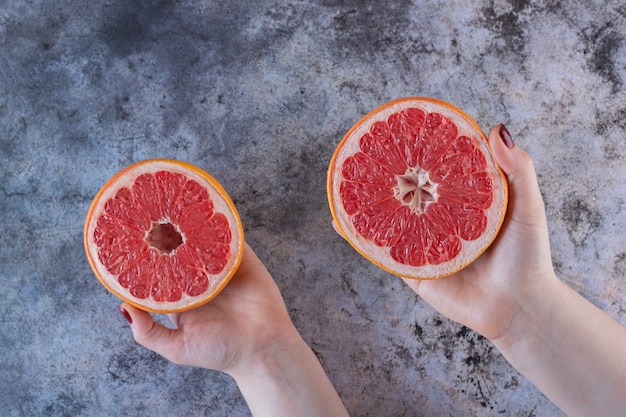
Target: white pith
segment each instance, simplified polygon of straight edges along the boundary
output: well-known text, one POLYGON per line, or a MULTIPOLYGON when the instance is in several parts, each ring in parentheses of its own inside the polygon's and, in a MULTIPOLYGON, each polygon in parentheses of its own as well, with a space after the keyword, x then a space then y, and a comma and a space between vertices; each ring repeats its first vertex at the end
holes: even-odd
MULTIPOLYGON (((331 210, 335 212, 339 228, 344 236, 357 251, 389 272, 402 277, 420 279, 433 279, 446 276, 475 260, 486 248, 498 232, 506 209, 505 192, 506 185, 502 181, 499 168, 491 153, 485 137, 466 117, 435 101, 416 99, 400 100, 379 112, 373 112, 359 121, 350 134, 342 143, 333 163, 329 168, 329 189, 331 193, 329 200, 331 210), (458 136, 464 135, 474 139, 479 148, 486 157, 487 165, 486 171, 491 174, 493 186, 493 201, 490 207, 484 211, 488 219, 487 229, 478 239, 471 241, 462 241, 463 249, 457 257, 438 265, 427 265, 416 267, 397 262, 390 255, 390 248, 377 245, 357 232, 351 222, 351 216, 346 213, 341 201, 340 188, 343 177, 340 171, 346 159, 360 151, 359 140, 369 129, 372 124, 378 121, 387 121, 389 116, 407 108, 418 108, 428 113, 437 112, 456 124, 459 130, 458 136)), ((421 188, 428 192, 436 199, 437 195, 437 185, 428 182, 428 173, 416 168, 412 173, 410 169, 405 175, 413 175, 421 188)), ((421 201, 402 201, 420 214, 416 207, 424 207, 421 201)), ((407 191, 407 184, 398 184, 395 190, 398 198, 407 191)))
POLYGON ((411 208, 415 213, 419 214, 423 213, 426 207, 431 203, 437 201, 437 184, 430 181, 428 172, 416 167, 408 170, 406 174, 396 176, 397 181, 397 185, 394 189, 394 195, 402 204, 411 208), (430 198, 425 198, 426 194, 430 198))

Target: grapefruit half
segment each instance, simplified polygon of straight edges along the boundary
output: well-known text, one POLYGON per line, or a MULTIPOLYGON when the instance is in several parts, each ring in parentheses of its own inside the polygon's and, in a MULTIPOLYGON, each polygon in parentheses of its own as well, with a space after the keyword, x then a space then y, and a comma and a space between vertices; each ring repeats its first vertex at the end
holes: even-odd
POLYGON ((237 270, 242 256, 244 243, 243 228, 235 206, 227 193, 215 178, 199 168, 184 162, 162 159, 154 159, 136 163, 115 174, 99 191, 92 202, 87 215, 84 230, 84 243, 88 259, 96 276, 107 289, 120 298, 143 310, 161 313, 184 311, 208 302, 220 292, 237 270))
POLYGON ((333 154, 328 171, 327 188, 330 209, 337 229, 354 248, 367 259, 390 273, 407 278, 422 279, 436 279, 455 273, 470 264, 488 248, 499 232, 505 215, 508 199, 508 188, 506 179, 491 153, 486 136, 472 119, 453 105, 437 99, 418 97, 408 97, 389 102, 366 115, 347 132, 333 154))

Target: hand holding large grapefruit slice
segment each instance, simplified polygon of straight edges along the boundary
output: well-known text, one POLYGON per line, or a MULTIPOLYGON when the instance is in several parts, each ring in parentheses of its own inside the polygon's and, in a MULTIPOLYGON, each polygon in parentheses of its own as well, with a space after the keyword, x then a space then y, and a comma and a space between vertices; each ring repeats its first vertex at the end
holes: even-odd
POLYGON ((101 283, 118 297, 143 310, 164 313, 187 310, 207 302, 217 295, 235 273, 241 260, 244 245, 243 228, 234 204, 222 186, 210 175, 197 167, 180 161, 157 159, 136 163, 119 172, 104 185, 95 197, 88 211, 84 232, 85 247, 90 264, 101 283))
POLYGON ((472 119, 453 105, 436 99, 412 97, 395 100, 376 109, 357 122, 347 133, 337 147, 329 165, 327 187, 329 203, 334 222, 339 231, 354 248, 366 258, 386 271, 405 278, 432 279, 448 276, 470 264, 488 248, 499 232, 507 208, 508 192, 506 179, 492 155, 485 135, 472 119))

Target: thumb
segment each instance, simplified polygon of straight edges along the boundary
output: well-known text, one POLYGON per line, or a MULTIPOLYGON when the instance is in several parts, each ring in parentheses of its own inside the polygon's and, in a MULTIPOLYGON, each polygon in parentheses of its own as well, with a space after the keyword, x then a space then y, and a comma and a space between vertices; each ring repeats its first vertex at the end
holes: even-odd
POLYGON ((155 321, 150 313, 139 309, 125 302, 119 306, 119 310, 129 323, 135 340, 139 344, 157 353, 174 362, 175 362, 178 343, 178 331, 170 329, 155 321))
POLYGON ((544 206, 537 179, 536 173, 532 159, 525 151, 515 145, 510 133, 504 125, 500 124, 492 128, 489 134, 489 143, 493 154, 497 162, 506 175, 509 186, 509 197, 511 218, 525 222, 533 220, 538 216, 544 217, 544 206))

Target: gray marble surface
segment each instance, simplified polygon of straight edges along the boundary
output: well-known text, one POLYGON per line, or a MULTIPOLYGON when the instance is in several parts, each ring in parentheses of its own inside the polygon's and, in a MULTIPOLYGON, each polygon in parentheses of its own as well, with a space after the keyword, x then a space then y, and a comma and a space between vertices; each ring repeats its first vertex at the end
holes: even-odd
POLYGON ((186 160, 211 172, 228 189, 241 214, 247 237, 278 282, 296 326, 317 354, 352 416, 560 416, 564 415, 505 361, 488 341, 434 312, 399 280, 368 263, 332 231, 325 189, 326 169, 334 148, 348 128, 368 111, 394 98, 418 95, 449 100, 470 114, 484 130, 505 121, 516 142, 533 156, 547 207, 554 263, 561 278, 616 319, 626 325, 626 92, 626 7, 621 0, 534 1, 332 1, 144 1, 0 0, 0 310, 0 415, 9 416, 244 416, 250 413, 231 378, 216 372, 176 366, 134 343, 129 328, 117 310, 118 301, 95 280, 84 254, 81 229, 89 203, 102 184, 122 167, 144 158, 165 157, 186 160))

